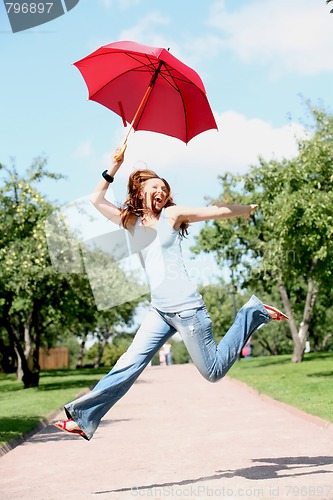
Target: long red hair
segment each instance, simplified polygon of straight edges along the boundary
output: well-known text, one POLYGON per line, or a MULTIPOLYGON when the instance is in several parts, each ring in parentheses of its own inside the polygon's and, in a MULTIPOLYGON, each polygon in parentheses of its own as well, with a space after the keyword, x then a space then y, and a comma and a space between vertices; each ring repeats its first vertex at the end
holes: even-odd
MULTIPOLYGON (((175 205, 173 200, 169 183, 163 178, 157 175, 154 171, 146 169, 133 171, 129 177, 127 189, 128 194, 126 199, 122 206, 121 219, 123 227, 127 228, 131 223, 131 218, 133 221, 133 216, 138 217, 143 214, 145 209, 144 202, 141 196, 140 196, 143 185, 147 180, 156 178, 162 180, 167 190, 167 199, 164 208, 175 205)), ((180 227, 180 231, 183 236, 188 235, 188 230, 189 223, 184 221, 180 227)), ((152 207, 152 210, 157 214, 160 212, 152 207)))

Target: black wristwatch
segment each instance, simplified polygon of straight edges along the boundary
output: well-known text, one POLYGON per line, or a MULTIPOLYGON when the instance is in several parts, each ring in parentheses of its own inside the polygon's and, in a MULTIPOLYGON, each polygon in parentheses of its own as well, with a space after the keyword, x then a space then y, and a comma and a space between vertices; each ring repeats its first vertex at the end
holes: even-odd
POLYGON ((107 182, 112 183, 114 181, 114 177, 108 174, 106 169, 102 174, 103 177, 107 182))

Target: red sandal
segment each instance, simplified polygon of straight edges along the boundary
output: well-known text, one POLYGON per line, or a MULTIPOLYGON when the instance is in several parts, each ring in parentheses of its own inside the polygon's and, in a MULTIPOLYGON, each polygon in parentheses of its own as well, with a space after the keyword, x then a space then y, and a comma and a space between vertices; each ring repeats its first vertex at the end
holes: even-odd
POLYGON ((271 318, 273 320, 279 321, 282 320, 288 320, 289 318, 289 317, 275 307, 264 304, 263 304, 265 308, 269 311, 271 311, 276 314, 275 315, 274 318, 272 315, 271 318))
POLYGON ((63 421, 60 421, 53 423, 54 426, 59 429, 67 432, 73 434, 77 434, 83 437, 87 440, 88 440, 88 438, 82 430, 78 428, 76 429, 71 429, 67 428, 68 423, 73 422, 75 421, 71 418, 63 421))

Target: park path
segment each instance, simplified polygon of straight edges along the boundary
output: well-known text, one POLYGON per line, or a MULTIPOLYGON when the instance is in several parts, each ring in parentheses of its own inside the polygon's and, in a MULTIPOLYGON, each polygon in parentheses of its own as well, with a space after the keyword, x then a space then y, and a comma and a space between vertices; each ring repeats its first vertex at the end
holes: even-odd
POLYGON ((107 415, 91 441, 59 431, 51 425, 46 427, 0 458, 0 500, 28 499, 33 500, 128 500, 136 498, 232 499, 333 500, 333 426, 261 396, 243 384, 228 378, 216 384, 210 384, 201 377, 193 365, 177 365, 165 367, 148 367, 129 392, 107 415))

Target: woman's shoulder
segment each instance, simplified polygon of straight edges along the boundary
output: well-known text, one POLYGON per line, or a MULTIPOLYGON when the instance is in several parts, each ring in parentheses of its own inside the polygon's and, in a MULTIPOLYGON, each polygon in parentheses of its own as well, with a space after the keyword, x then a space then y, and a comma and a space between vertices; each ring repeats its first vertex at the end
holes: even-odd
POLYGON ((179 208, 176 204, 172 206, 166 207, 162 212, 165 219, 174 230, 178 231, 180 227, 179 220, 178 222, 179 215, 180 213, 179 208))
POLYGON ((162 212, 163 213, 165 217, 173 217, 177 214, 179 213, 179 207, 176 205, 172 205, 163 209, 162 212))

